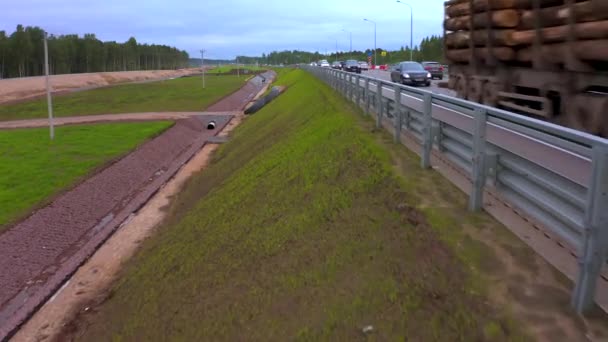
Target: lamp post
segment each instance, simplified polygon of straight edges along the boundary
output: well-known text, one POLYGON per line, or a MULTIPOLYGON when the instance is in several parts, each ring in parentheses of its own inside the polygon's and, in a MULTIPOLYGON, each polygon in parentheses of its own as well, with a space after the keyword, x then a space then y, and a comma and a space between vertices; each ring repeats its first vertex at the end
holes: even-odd
POLYGON ((49 129, 50 139, 54 141, 54 127, 53 110, 51 92, 51 88, 49 74, 49 66, 48 49, 48 45, 47 41, 48 39, 47 34, 48 33, 44 32, 43 42, 44 54, 44 60, 45 80, 47 100, 48 115, 49 125, 49 129))
POLYGON ((200 49, 201 55, 201 64, 202 78, 203 88, 204 90, 206 86, 205 83, 205 77, 204 60, 204 55, 205 51, 203 48, 201 51, 200 49))
POLYGON ((335 56, 335 60, 337 63, 338 59, 338 40, 336 37, 336 43, 335 56))
POLYGON ((352 59, 352 33, 351 31, 347 31, 344 29, 341 31, 348 33, 350 38, 350 47, 349 54, 352 59))
POLYGON ((410 21, 411 26, 410 29, 410 61, 414 60, 413 59, 413 10, 412 6, 406 3, 399 0, 398 0, 395 2, 408 6, 410 9, 410 14, 411 12, 410 21))
POLYGON ((374 66, 377 65, 377 54, 376 39, 377 35, 376 34, 376 22, 368 19, 365 19, 363 20, 372 23, 373 23, 374 27, 374 66))

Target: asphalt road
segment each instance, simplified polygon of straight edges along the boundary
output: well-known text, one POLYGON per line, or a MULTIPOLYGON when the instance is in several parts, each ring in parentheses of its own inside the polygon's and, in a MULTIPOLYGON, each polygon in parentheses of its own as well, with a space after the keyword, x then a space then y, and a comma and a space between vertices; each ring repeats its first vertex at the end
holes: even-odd
MULTIPOLYGON (((444 88, 439 88, 438 85, 439 82, 447 82, 447 76, 442 80, 433 80, 429 88, 422 88, 425 89, 430 90, 435 93, 450 96, 456 96, 456 93, 452 90, 444 88)), ((362 74, 373 77, 382 79, 390 82, 390 74, 388 71, 380 70, 369 70, 367 71, 363 71, 362 74)))

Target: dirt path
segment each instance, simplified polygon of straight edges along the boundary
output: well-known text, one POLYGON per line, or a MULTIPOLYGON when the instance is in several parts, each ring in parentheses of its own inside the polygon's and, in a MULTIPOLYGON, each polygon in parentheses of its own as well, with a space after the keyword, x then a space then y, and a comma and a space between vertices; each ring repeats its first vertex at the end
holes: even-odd
MULTIPOLYGON (((74 273, 77 269, 132 213, 136 211, 194 155, 220 130, 228 124, 232 117, 216 112, 212 114, 192 116, 177 121, 176 125, 160 136, 142 145, 135 151, 58 198, 48 206, 38 211, 0 235, 0 341, 9 336, 74 273), (213 131, 206 130, 207 124, 211 120, 216 121, 218 127, 213 131)), ((231 111, 240 111, 250 100, 263 91, 263 85, 257 76, 236 93, 215 104, 215 108, 224 108, 231 111)))
MULTIPOLYGON (((84 124, 119 121, 144 121, 173 120, 186 119, 193 116, 208 115, 236 115, 239 111, 227 111, 225 112, 152 112, 134 113, 93 115, 55 118, 53 123, 57 126, 75 124, 84 124)), ((20 120, 0 122, 0 129, 32 128, 39 127, 48 127, 48 119, 31 119, 29 120, 20 120)))

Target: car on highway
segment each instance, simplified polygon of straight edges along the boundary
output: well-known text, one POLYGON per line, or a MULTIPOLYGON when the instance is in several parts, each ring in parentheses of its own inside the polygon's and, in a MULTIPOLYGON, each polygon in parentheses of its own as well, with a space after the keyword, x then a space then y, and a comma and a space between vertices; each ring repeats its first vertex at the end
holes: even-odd
POLYGON ((346 71, 350 72, 361 73, 361 68, 356 60, 347 60, 344 65, 343 70, 346 71))
POLYGON ((368 63, 363 61, 361 61, 360 60, 359 65, 362 71, 363 70, 369 70, 369 68, 370 68, 368 63))
POLYGON ((322 60, 318 62, 318 66, 323 67, 330 67, 330 65, 328 61, 326 60, 322 60))
POLYGON ((431 73, 424 69, 421 63, 415 62, 402 62, 392 66, 390 73, 391 81, 408 85, 417 85, 430 86, 432 77, 431 73))
POLYGON ((342 70, 342 65, 340 61, 336 61, 332 63, 331 68, 340 70, 341 68, 342 70))
POLYGON ((438 78, 441 80, 443 79, 444 71, 444 67, 440 63, 431 61, 424 61, 421 63, 425 70, 426 70, 430 73, 431 73, 432 78, 438 78))

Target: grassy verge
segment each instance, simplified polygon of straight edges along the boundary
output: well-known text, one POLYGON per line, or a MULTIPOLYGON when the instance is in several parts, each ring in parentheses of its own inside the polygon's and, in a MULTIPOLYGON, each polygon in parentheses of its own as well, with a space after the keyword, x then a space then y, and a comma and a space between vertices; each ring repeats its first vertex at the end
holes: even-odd
POLYGON ((143 141, 159 133, 173 124, 169 122, 153 122, 151 123, 131 123, 72 126, 61 126, 56 128, 56 138, 52 143, 48 138, 48 129, 25 129, 0 131, 0 209, 0 231, 9 223, 26 214, 49 198, 77 181, 96 168, 134 148, 143 141))
MULTIPOLYGON (((304 72, 297 70, 280 74, 279 83, 289 87, 286 93, 246 121, 234 133, 232 140, 218 151, 210 168, 192 179, 171 208, 171 217, 129 265, 104 302, 82 317, 70 329, 83 341, 106 340, 177 340, 194 341, 217 340, 324 340, 345 341, 365 339, 363 327, 374 326, 369 338, 380 340, 437 341, 466 341, 519 339, 520 333, 503 313, 488 304, 484 281, 475 271, 484 258, 485 250, 464 239, 452 216, 440 216, 442 208, 422 204, 423 195, 419 193, 421 181, 407 174, 400 178, 395 171, 398 166, 416 170, 418 162, 411 154, 398 150, 404 157, 400 166, 375 135, 369 132, 365 121, 352 114, 353 108, 335 93, 304 72)), ((434 190, 446 185, 433 172, 425 182, 434 190)), ((450 194, 457 203, 463 202, 462 196, 450 194)))
MULTIPOLYGON (((54 114, 59 117, 66 116, 143 112, 184 111, 200 111, 225 96, 239 89, 244 83, 245 79, 234 76, 223 76, 221 77, 211 77, 206 80, 206 88, 202 89, 202 82, 200 77, 188 77, 149 83, 120 85, 73 93, 55 97, 53 102, 54 106, 54 114)), ((14 120, 46 117, 47 113, 46 100, 41 99, 17 104, 0 106, 0 120, 14 120)))

